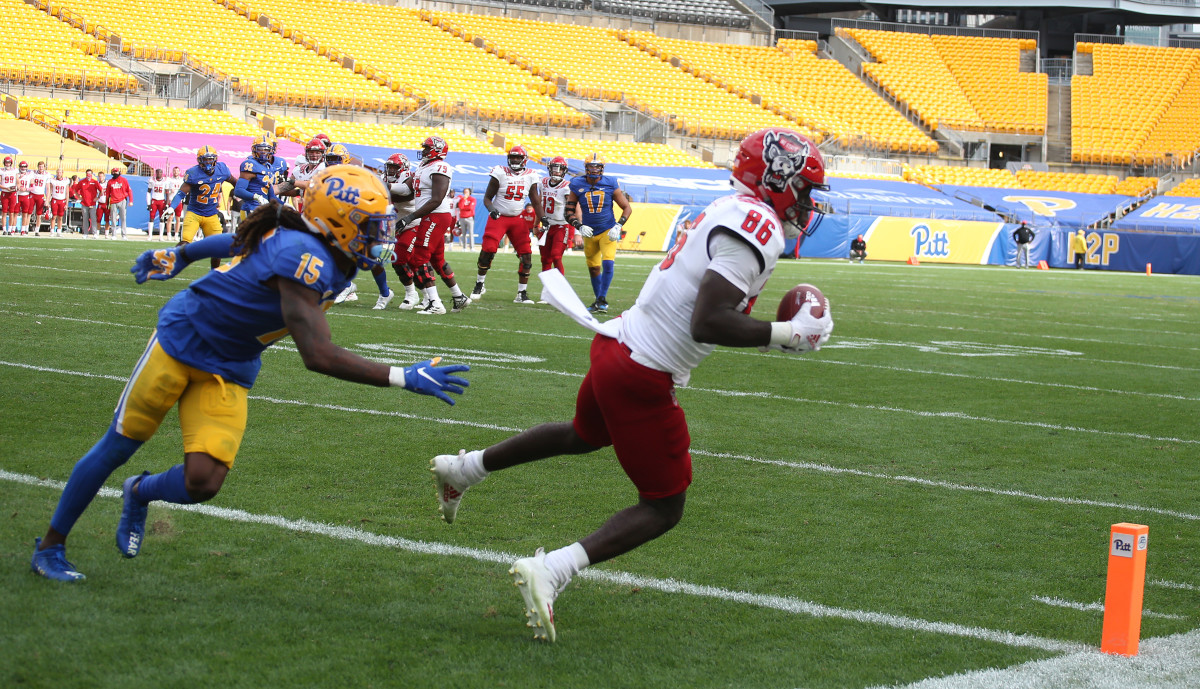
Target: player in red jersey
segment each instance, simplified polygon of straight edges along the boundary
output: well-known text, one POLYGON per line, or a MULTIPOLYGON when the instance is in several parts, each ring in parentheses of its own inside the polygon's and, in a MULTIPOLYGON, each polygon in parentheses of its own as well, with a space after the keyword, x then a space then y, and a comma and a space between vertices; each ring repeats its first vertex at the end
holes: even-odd
POLYGON ((556 635, 553 603, 566 584, 584 567, 616 557, 667 532, 680 520, 692 474, 689 430, 673 386, 687 384, 692 370, 718 345, 737 347, 768 347, 794 354, 818 349, 832 333, 833 323, 827 307, 819 319, 802 307, 789 321, 766 322, 747 315, 771 274, 787 239, 815 229, 811 190, 826 188, 822 155, 812 141, 789 129, 767 129, 754 133, 741 143, 731 171, 735 193, 709 204, 696 227, 678 239, 670 254, 651 272, 634 306, 620 317, 602 324, 589 314, 564 278, 554 270, 541 275, 553 304, 597 333, 591 345, 591 366, 579 389, 573 421, 541 424, 484 450, 435 457, 431 463, 438 487, 439 507, 446 522, 453 522, 464 491, 494 471, 562 454, 584 454, 612 444, 622 468, 640 492, 638 503, 615 514, 596 531, 569 546, 516 561, 510 571, 522 595, 536 636, 553 642, 556 635))

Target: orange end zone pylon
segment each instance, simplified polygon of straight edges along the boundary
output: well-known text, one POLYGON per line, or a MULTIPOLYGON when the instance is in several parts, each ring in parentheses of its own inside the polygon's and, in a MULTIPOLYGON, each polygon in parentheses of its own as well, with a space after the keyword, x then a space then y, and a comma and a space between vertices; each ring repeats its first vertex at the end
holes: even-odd
POLYGON ((1101 649, 1105 653, 1133 656, 1137 654, 1141 624, 1148 538, 1148 526, 1128 523, 1112 524, 1109 541, 1110 545, 1101 649))
POLYGON ((920 263, 919 259, 915 256, 910 256, 907 262, 910 265, 919 265, 920 263))
POLYGON ((1038 270, 1049 270, 1049 266, 1047 260, 1040 260, 1037 265, 1038 270))

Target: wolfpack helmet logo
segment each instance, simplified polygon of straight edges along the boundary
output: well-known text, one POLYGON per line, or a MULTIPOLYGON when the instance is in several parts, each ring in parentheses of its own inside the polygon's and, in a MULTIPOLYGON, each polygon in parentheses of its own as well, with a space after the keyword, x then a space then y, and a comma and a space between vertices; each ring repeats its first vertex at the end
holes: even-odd
POLYGON ((770 191, 783 192, 793 181, 796 172, 804 168, 810 153, 808 144, 789 132, 767 131, 763 141, 763 161, 768 166, 763 176, 763 183, 770 191))
POLYGON ((330 197, 353 205, 358 203, 361 192, 357 187, 347 187, 344 180, 337 177, 332 177, 327 180, 326 195, 330 197))

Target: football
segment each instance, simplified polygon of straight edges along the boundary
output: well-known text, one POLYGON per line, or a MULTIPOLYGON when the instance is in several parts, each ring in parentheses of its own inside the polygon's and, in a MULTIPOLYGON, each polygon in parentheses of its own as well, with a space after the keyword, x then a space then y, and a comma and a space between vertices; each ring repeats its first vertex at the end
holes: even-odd
POLYGON ((776 321, 789 321, 807 304, 810 308, 810 314, 816 318, 821 318, 824 314, 828 305, 827 299, 819 289, 809 284, 800 284, 788 291, 784 296, 778 307, 776 317, 776 321))

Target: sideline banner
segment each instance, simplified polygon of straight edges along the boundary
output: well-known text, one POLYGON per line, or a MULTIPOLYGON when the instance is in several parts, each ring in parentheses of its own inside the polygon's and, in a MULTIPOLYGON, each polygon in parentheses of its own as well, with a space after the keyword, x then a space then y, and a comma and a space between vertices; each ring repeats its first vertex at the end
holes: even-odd
POLYGON ((915 256, 923 262, 970 264, 987 264, 992 262, 993 246, 1005 225, 1001 222, 987 222, 910 218, 881 217, 874 220, 863 234, 866 241, 869 258, 878 260, 903 261, 915 256))
POLYGON ((950 196, 964 200, 975 199, 1037 227, 1042 226, 1085 227, 1101 221, 1136 202, 1136 197, 1119 195, 1013 189, 947 185, 939 185, 939 189, 950 196))
MULTIPOLYGON (((68 125, 68 129, 105 142, 111 150, 131 154, 152 167, 162 168, 169 175, 173 166, 185 170, 196 165, 196 151, 204 145, 211 146, 217 150, 219 161, 226 163, 235 174, 238 167, 250 154, 251 136, 220 135, 96 126, 68 125)), ((303 153, 303 147, 293 142, 279 139, 276 154, 291 163, 296 156, 303 153)))
POLYGON ((861 215, 899 217, 914 217, 982 221, 997 221, 997 214, 920 184, 885 180, 865 180, 831 177, 826 179, 832 188, 827 192, 813 192, 813 199, 831 205, 835 213, 847 215, 861 215))
MULTIPOLYGON (((1200 275, 1200 235, 1160 234, 1106 230, 1086 230, 1085 235, 1087 246, 1084 264, 1086 269, 1096 269, 1135 272, 1144 272, 1146 264, 1151 264, 1153 273, 1170 273, 1200 275)), ((1070 232, 1056 230, 1049 262, 1055 268, 1074 268, 1074 257, 1069 248, 1070 232)))
POLYGON ((1159 232, 1176 232, 1195 233, 1200 231, 1200 198, 1188 197, 1174 197, 1160 196, 1150 200, 1112 225, 1113 229, 1122 229, 1159 232))

